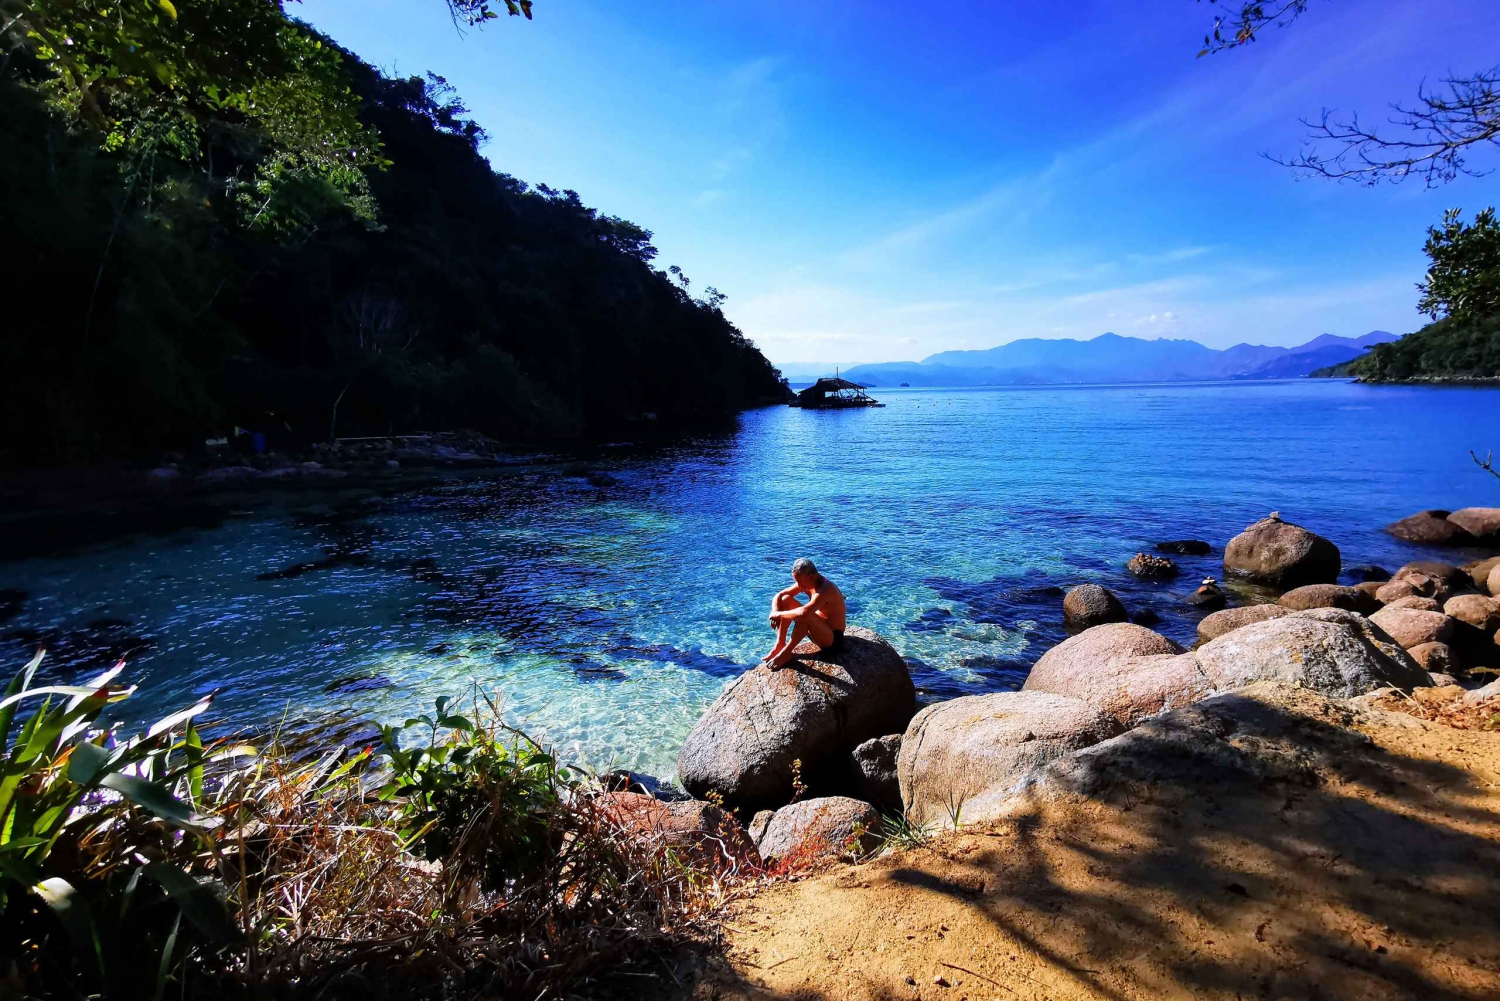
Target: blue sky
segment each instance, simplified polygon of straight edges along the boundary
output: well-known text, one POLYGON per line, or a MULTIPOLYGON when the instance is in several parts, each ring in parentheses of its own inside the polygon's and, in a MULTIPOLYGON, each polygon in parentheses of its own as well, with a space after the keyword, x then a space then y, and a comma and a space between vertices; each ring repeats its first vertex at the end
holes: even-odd
POLYGON ((1317 335, 1414 330, 1424 231, 1451 205, 1470 212, 1499 201, 1500 177, 1466 178, 1433 192, 1413 183, 1374 189, 1303 179, 1257 155, 1297 151, 1303 118, 1330 107, 1374 119, 1446 72, 1471 72, 1500 62, 1500 4, 1490 0, 1316 0, 1304 19, 1241 52, 1194 58, 1215 8, 1192 0, 951 3, 946 5, 812 0, 790 4, 663 0, 647 4, 537 0, 534 22, 508 17, 460 37, 440 0, 311 0, 289 8, 387 72, 444 74, 492 137, 485 150, 495 167, 525 180, 577 190, 587 203, 652 229, 662 265, 679 264, 699 288, 711 284, 730 296, 724 310, 776 363, 902 361, 953 348, 984 348, 1022 337, 1091 337, 1101 333, 1194 339, 1219 348, 1235 343, 1298 344, 1317 335))

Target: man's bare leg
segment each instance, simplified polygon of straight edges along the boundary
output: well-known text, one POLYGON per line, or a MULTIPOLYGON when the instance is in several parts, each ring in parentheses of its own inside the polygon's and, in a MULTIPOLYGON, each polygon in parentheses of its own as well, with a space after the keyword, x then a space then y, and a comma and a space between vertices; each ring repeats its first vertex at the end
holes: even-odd
MULTIPOLYGON (((776 633, 776 641, 771 651, 762 658, 762 663, 771 661, 786 649, 788 632, 791 626, 791 621, 786 619, 777 619, 772 626, 776 633)), ((794 596, 783 596, 779 594, 773 599, 772 612, 786 611, 796 607, 800 604, 794 596)))
POLYGON ((781 668, 792 659, 795 648, 805 638, 810 638, 821 648, 825 649, 833 643, 835 637, 832 629, 825 619, 817 615, 809 615, 796 620, 796 625, 784 648, 769 659, 772 670, 781 668))

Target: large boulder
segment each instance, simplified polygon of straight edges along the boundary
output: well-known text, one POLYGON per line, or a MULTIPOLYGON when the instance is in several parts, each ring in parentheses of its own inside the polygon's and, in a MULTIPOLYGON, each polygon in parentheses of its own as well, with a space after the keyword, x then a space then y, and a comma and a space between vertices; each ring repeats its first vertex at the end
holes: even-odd
POLYGON ((1168 710, 1192 703, 1216 692, 1191 653, 1116 658, 1087 664, 1055 690, 1029 684, 1022 690, 1044 691, 1079 699, 1106 712, 1125 728, 1168 710))
POLYGON ((1415 543, 1438 546, 1462 546, 1475 544, 1475 538, 1460 526, 1448 520, 1449 511, 1434 509, 1419 512, 1386 526, 1385 531, 1399 539, 1415 543))
POLYGON ((1487 589, 1492 597, 1500 598, 1500 564, 1497 564, 1490 572, 1487 579, 1487 589))
POLYGON ((1225 546, 1224 563, 1225 573, 1278 588, 1291 589, 1305 584, 1334 583, 1340 573, 1341 557, 1339 549, 1332 542, 1308 530, 1282 520, 1274 514, 1250 526, 1225 546))
POLYGON ((678 772, 684 788, 699 799, 717 791, 732 808, 750 808, 782 806, 793 798, 793 761, 800 761, 803 782, 813 791, 836 790, 849 783, 849 752, 868 739, 904 730, 915 711, 915 689, 905 662, 889 643, 868 628, 852 627, 846 633, 842 649, 835 655, 825 655, 809 642, 798 647, 796 659, 777 672, 762 664, 738 677, 708 708, 688 736, 679 757, 678 772))
POLYGON ((1305 610, 1317 608, 1340 608, 1365 614, 1373 613, 1380 605, 1374 596, 1358 588, 1333 584, 1313 584, 1299 587, 1282 594, 1278 604, 1293 610, 1305 610))
POLYGON ((1451 647, 1447 644, 1439 642, 1428 642, 1410 648, 1408 652, 1414 661, 1433 676, 1434 684, 1439 684, 1438 675, 1446 675, 1451 676, 1458 671, 1457 659, 1451 647))
POLYGON ((1085 631, 1064 641, 1042 655, 1032 669, 1023 688, 1063 694, 1062 688, 1070 684, 1069 680, 1110 659, 1182 653, 1183 648, 1168 638, 1144 627, 1130 623, 1109 623, 1085 631))
POLYGON ((1390 581, 1382 585, 1376 592, 1376 598, 1387 605, 1401 598, 1412 595, 1432 598, 1442 604, 1454 591, 1468 590, 1470 579, 1467 574, 1445 563, 1411 563, 1397 572, 1390 581))
POLYGON ((1133 624, 1100 626, 1065 641, 1042 657, 1027 678, 1022 691, 1044 692, 1078 699, 1106 712, 1124 727, 1174 706, 1189 704, 1213 690, 1190 657, 1182 657, 1182 648, 1168 638, 1133 624))
POLYGON ((1500 602, 1495 599, 1476 594, 1463 594, 1449 598, 1443 607, 1443 612, 1454 619, 1474 627, 1493 636, 1500 628, 1500 602))
POLYGON ((1386 608, 1404 608, 1435 612, 1441 612, 1443 607, 1436 599, 1412 594, 1394 600, 1385 605, 1386 608))
POLYGON ((1472 562, 1463 566, 1462 569, 1469 575, 1474 587, 1483 592, 1488 590, 1488 582, 1490 574, 1496 567, 1500 567, 1500 555, 1472 562))
POLYGON ((1415 561, 1405 565, 1393 575, 1392 580, 1399 580, 1411 577, 1424 576, 1439 581, 1443 587, 1452 592, 1463 591, 1472 588, 1472 579, 1466 570, 1460 567, 1440 561, 1415 561))
POLYGON ((612 792, 599 797, 600 811, 604 817, 636 836, 654 840, 659 850, 681 853, 699 867, 725 871, 760 867, 763 861, 754 844, 730 814, 716 806, 700 800, 665 802, 648 795, 634 792, 612 792))
POLYGON ((1128 615, 1124 606, 1112 592, 1098 584, 1086 583, 1073 588, 1065 595, 1063 606, 1065 624, 1072 629, 1081 630, 1107 623, 1128 621, 1128 615))
POLYGON ((899 812, 901 807, 897 766, 902 739, 902 734, 893 734, 868 740, 858 745, 851 753, 857 787, 861 798, 883 810, 899 812))
POLYGON ((1448 515, 1446 520, 1473 536, 1481 545, 1500 544, 1500 507, 1471 507, 1452 512, 1448 515))
POLYGON ((835 796, 804 800, 779 808, 758 827, 757 846, 762 857, 768 861, 782 860, 795 852, 813 858, 828 856, 865 855, 879 846, 881 817, 871 804, 847 797, 835 796))
POLYGON ((1060 757, 1116 735, 1122 729, 1115 719, 1083 701, 1040 691, 1021 691, 960 698, 930 706, 917 714, 904 734, 898 768, 900 791, 910 823, 952 827, 993 818, 1006 797, 1028 772, 1060 757))
POLYGON ((1290 614, 1293 610, 1277 604, 1260 604, 1225 609, 1212 613, 1198 623, 1197 632, 1200 642, 1209 642, 1234 630, 1253 623, 1265 621, 1290 614))
POLYGON ((1330 697, 1351 698, 1385 685, 1405 689, 1430 683, 1427 675, 1390 636, 1374 626, 1369 619, 1346 610, 1325 608, 1291 613, 1286 616, 1244 626, 1201 646, 1194 655, 1213 688, 1224 692, 1259 681, 1280 681, 1304 685, 1330 697))
POLYGON ((1371 621, 1407 650, 1425 643, 1445 643, 1454 636, 1454 620, 1440 612, 1387 606, 1370 617, 1371 621))

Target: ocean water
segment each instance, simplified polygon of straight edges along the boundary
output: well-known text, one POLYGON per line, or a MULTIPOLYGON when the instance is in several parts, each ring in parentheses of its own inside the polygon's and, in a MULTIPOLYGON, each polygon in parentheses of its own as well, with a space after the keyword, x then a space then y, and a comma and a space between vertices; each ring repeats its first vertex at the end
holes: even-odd
POLYGON ((1305 380, 1270 383, 876 391, 886 408, 832 413, 774 408, 744 413, 733 431, 645 445, 620 442, 563 460, 455 476, 440 486, 328 507, 233 519, 222 528, 130 539, 67 556, 1 563, 0 651, 18 668, 39 638, 49 645, 48 678, 72 682, 124 655, 139 694, 120 708, 126 723, 144 721, 218 688, 217 716, 230 726, 260 727, 277 718, 316 721, 341 710, 363 720, 400 721, 444 695, 466 698, 478 687, 498 701, 511 721, 553 745, 563 758, 594 767, 625 767, 671 780, 679 746, 698 715, 731 678, 771 646, 766 606, 796 557, 809 555, 848 595, 852 623, 880 631, 907 657, 925 701, 1019 687, 1035 658, 1061 639, 1061 589, 1088 580, 1114 587, 1132 611, 1155 610, 1169 636, 1190 642, 1198 616, 1180 602, 1205 575, 1219 575, 1222 544, 1269 510, 1333 539, 1348 565, 1478 556, 1428 551, 1385 536, 1380 527, 1419 508, 1500 505, 1500 481, 1476 468, 1467 453, 1500 445, 1497 390, 1366 386, 1305 380), (1204 538, 1216 548, 1209 558, 1180 557, 1182 576, 1161 584, 1136 583, 1122 568, 1133 553, 1174 538, 1204 538), (603 489, 574 474, 580 461, 617 479, 603 489))

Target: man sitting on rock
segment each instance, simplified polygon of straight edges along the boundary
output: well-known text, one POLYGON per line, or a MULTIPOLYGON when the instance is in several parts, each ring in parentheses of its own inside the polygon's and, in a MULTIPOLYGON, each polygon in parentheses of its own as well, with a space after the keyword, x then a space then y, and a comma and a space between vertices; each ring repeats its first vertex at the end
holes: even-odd
POLYGON ((794 649, 805 638, 811 638, 825 654, 837 653, 842 644, 846 623, 846 604, 843 595, 836 585, 821 574, 810 559, 800 557, 792 566, 794 584, 775 594, 769 618, 771 626, 777 631, 777 643, 763 660, 773 670, 778 670, 792 659, 794 649), (808 594, 809 600, 805 603, 798 602, 797 595, 808 594))

